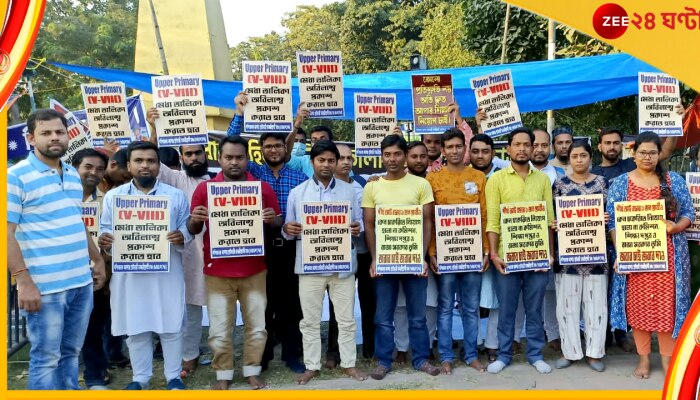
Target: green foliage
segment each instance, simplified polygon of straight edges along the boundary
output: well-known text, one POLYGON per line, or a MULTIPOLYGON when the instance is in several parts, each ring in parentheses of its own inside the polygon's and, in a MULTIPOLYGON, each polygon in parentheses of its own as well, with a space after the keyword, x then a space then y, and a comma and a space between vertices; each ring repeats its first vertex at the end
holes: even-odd
POLYGON ((424 22, 424 28, 421 33, 421 40, 417 46, 419 52, 430 60, 429 68, 448 68, 470 66, 479 64, 479 60, 475 54, 465 49, 464 44, 467 39, 467 30, 464 23, 465 15, 462 7, 447 2, 443 2, 429 10, 424 22))
MULTIPOLYGON (((138 1, 134 0, 51 0, 47 2, 41 29, 31 56, 35 59, 45 58, 50 61, 120 69, 133 70, 137 20, 138 1)), ((66 106, 72 109, 79 109, 83 107, 82 98, 78 82, 40 66, 32 79, 37 107, 48 107, 50 97, 58 99, 66 106)), ((28 96, 23 96, 19 101, 22 117, 26 117, 30 110, 28 96)), ((70 77, 70 73, 49 65, 50 68, 70 77)), ((83 77, 75 79, 85 81, 83 77)))

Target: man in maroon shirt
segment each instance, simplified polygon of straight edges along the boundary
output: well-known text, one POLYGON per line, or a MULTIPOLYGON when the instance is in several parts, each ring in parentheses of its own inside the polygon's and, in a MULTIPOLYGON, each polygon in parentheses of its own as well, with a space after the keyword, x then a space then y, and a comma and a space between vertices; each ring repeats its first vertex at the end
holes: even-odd
MULTIPOLYGON (((240 301, 243 322, 245 327, 243 364, 243 375, 253 389, 264 388, 265 382, 260 378, 262 357, 267 337, 265 327, 266 289, 266 268, 264 256, 250 256, 219 258, 211 259, 208 210, 207 182, 256 181, 254 177, 247 172, 248 156, 248 142, 240 136, 228 136, 219 143, 219 161, 222 170, 213 179, 200 183, 194 191, 191 203, 191 215, 187 223, 188 229, 192 234, 198 234, 206 227, 204 235, 204 272, 208 295, 208 311, 210 323, 209 338, 209 345, 214 354, 212 365, 218 379, 212 389, 219 390, 227 390, 233 378, 233 365, 234 357, 231 333, 236 321, 236 301, 240 301)), ((262 219, 264 224, 272 228, 279 228, 283 222, 277 198, 272 188, 266 182, 261 182, 262 207, 262 219)))

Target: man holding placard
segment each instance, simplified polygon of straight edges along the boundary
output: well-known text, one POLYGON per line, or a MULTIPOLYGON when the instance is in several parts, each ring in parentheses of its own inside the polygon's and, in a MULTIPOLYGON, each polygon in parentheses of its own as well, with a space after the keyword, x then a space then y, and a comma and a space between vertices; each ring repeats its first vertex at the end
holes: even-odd
POLYGON ((356 352, 354 309, 355 291, 355 275, 357 264, 355 248, 351 244, 351 235, 358 236, 362 229, 361 223, 362 213, 355 202, 355 192, 351 184, 335 179, 334 174, 339 153, 337 147, 331 141, 319 141, 313 147, 310 153, 315 172, 313 178, 292 189, 288 200, 287 213, 283 233, 286 240, 296 240, 296 254, 295 271, 299 276, 299 295, 304 316, 299 325, 303 336, 305 372, 297 378, 297 384, 305 384, 318 375, 321 367, 321 347, 320 326, 324 295, 327 289, 334 308, 338 326, 338 340, 341 364, 345 374, 359 380, 365 380, 367 376, 355 368, 356 352))
POLYGON ((164 372, 168 389, 185 389, 181 377, 182 334, 185 316, 185 286, 182 259, 183 246, 193 239, 186 227, 188 212, 188 203, 184 193, 180 190, 160 182, 157 178, 160 166, 157 147, 149 142, 132 142, 127 148, 127 167, 134 178, 130 183, 117 187, 106 194, 104 200, 105 206, 101 218, 99 244, 102 249, 113 256, 112 264, 114 271, 111 281, 112 335, 128 335, 127 341, 133 372, 133 381, 125 388, 129 390, 147 389, 152 374, 153 346, 153 333, 158 333, 163 350, 164 372), (122 264, 124 272, 117 272, 122 264))
POLYGON ((549 252, 540 248, 553 248, 553 236, 549 233, 547 228, 553 219, 551 183, 546 175, 538 171, 529 164, 534 141, 534 134, 529 129, 519 128, 509 133, 507 151, 511 159, 511 165, 493 174, 486 184, 487 228, 490 256, 494 266, 501 274, 498 278, 498 297, 500 306, 498 328, 499 353, 496 361, 489 365, 488 372, 497 374, 512 362, 512 345, 514 334, 514 321, 519 298, 522 290, 526 316, 527 336, 527 360, 541 373, 551 373, 551 368, 544 360, 541 351, 545 341, 542 308, 545 291, 549 279, 547 272, 553 261, 549 252), (535 251, 523 250, 526 255, 534 254, 538 257, 521 264, 525 267, 528 262, 539 270, 524 268, 512 273, 509 269, 510 260, 504 261, 506 247, 501 238, 513 232, 506 226, 501 227, 503 206, 509 209, 527 208, 527 216, 537 215, 537 223, 527 223, 536 227, 530 234, 540 236, 536 239, 545 243, 535 251), (539 221, 545 207, 545 221, 539 221), (540 229, 540 222, 546 223, 544 231, 540 229), (517 203, 530 203, 521 208, 517 203))
POLYGON ((217 382, 212 389, 227 390, 233 378, 234 368, 234 357, 231 332, 234 328, 236 319, 236 301, 240 301, 245 332, 244 341, 243 374, 252 389, 262 389, 266 383, 260 378, 262 357, 267 337, 265 328, 266 288, 266 268, 264 254, 263 224, 276 229, 282 224, 279 206, 274 192, 268 183, 258 181, 247 172, 248 158, 248 142, 240 136, 231 136, 222 140, 219 146, 219 162, 222 170, 216 177, 198 185, 191 200, 191 215, 187 223, 188 232, 197 235, 205 228, 203 249, 205 266, 204 272, 208 295, 207 303, 210 322, 209 345, 214 354, 212 366, 216 373, 217 382))
POLYGON ((427 179, 432 187, 436 205, 436 236, 430 247, 430 267, 435 273, 439 291, 438 302, 438 344, 442 373, 451 375, 454 362, 454 355, 452 349, 452 318, 455 294, 459 293, 461 300, 460 310, 464 332, 464 343, 467 365, 482 373, 485 369, 478 358, 477 342, 479 319, 479 306, 481 290, 481 273, 475 273, 485 271, 488 267, 488 242, 486 237, 482 237, 482 226, 486 226, 486 214, 485 193, 486 179, 483 173, 475 169, 466 167, 463 162, 466 149, 463 132, 454 127, 441 135, 442 152, 448 162, 447 166, 439 171, 428 174, 427 179))
POLYGON ((412 351, 412 364, 414 368, 435 376, 441 372, 428 361, 430 346, 425 316, 427 282, 425 278, 428 266, 424 259, 432 233, 433 196, 431 186, 426 180, 406 173, 404 167, 406 160, 407 142, 399 135, 389 135, 382 142, 382 161, 388 173, 377 181, 368 183, 363 196, 364 222, 368 247, 373 259, 369 273, 376 278, 377 308, 375 318, 375 355, 379 363, 371 375, 373 379, 382 380, 391 369, 394 344, 394 315, 399 287, 401 283, 406 293, 409 322, 409 338, 412 351), (390 227, 391 222, 403 221, 407 225, 390 227), (391 252, 394 247, 400 248, 404 253, 391 252))

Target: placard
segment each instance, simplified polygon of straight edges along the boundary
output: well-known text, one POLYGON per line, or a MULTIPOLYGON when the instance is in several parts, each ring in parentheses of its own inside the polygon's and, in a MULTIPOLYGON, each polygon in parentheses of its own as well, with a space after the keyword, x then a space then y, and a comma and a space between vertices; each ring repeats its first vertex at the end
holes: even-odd
POLYGON ((260 181, 243 181, 239 182, 207 182, 209 220, 210 254, 211 258, 222 258, 256 256, 264 256, 264 240, 262 214, 262 194, 260 181))
POLYGON ((691 195, 695 212, 695 220, 691 226, 685 231, 686 236, 688 240, 693 240, 700 241, 700 173, 696 172, 693 173, 689 172, 686 175, 686 182, 691 195))
POLYGON ((126 147, 131 141, 132 133, 126 106, 124 82, 112 82, 110 83, 103 83, 81 84, 81 89, 93 147, 103 147, 105 139, 114 139, 120 147, 126 147))
POLYGON ((343 201, 335 202, 306 202, 302 203, 301 219, 302 223, 302 267, 304 273, 323 273, 350 272, 352 268, 351 238, 350 225, 352 221, 350 202, 343 201))
POLYGON ((112 267, 113 273, 139 272, 144 273, 169 272, 170 250, 170 242, 166 239, 169 232, 170 212, 170 198, 165 196, 140 196, 118 195, 114 197, 112 225, 114 240, 112 251, 112 267))
POLYGON ((514 87, 511 72, 510 70, 504 70, 495 73, 470 79, 471 87, 474 91, 476 99, 477 107, 483 109, 487 116, 486 120, 480 122, 483 133, 491 137, 495 137, 507 134, 513 130, 523 126, 517 102, 515 96, 514 87))
POLYGON ((602 193, 593 195, 588 195, 557 197, 555 201, 557 214, 559 264, 563 266, 586 264, 607 264, 606 237, 604 207, 604 199, 602 193))
POLYGON ((681 104, 679 83, 677 79, 667 74, 661 73, 650 73, 638 72, 639 114, 639 133, 646 131, 651 131, 660 136, 683 136, 682 116, 675 111, 675 106, 681 104))
POLYGON ((376 227, 376 255, 375 270, 377 274, 421 274, 423 270, 423 217, 421 205, 385 205, 376 207, 375 221, 376 227))
POLYGON ((500 204, 501 218, 501 241, 503 253, 503 260, 506 264, 506 272, 516 272, 549 269, 549 227, 547 221, 546 203, 542 201, 532 202, 500 204))
POLYGON ((624 201, 615 203, 615 229, 618 272, 661 272, 668 271, 665 214, 665 200, 648 200, 646 201, 624 201))
POLYGON ((100 202, 81 202, 82 214, 82 218, 85 225, 90 235, 96 246, 98 245, 99 224, 100 218, 100 202))
POLYGON ((448 113, 448 105, 454 102, 452 82, 452 76, 449 74, 439 74, 437 75, 412 75, 412 93, 413 109, 414 131, 417 134, 441 134, 446 130, 455 127, 455 118, 453 114, 448 113))
POLYGON ((291 63, 287 61, 243 61, 243 90, 247 92, 249 101, 245 108, 244 121, 244 132, 250 133, 261 132, 283 132, 288 133, 292 131, 293 123, 291 88, 291 63))
POLYGON ((205 107, 203 101, 203 92, 201 74, 187 75, 151 76, 153 100, 153 106, 158 109, 160 116, 155 121, 159 147, 176 147, 184 145, 208 145, 208 132, 205 107))
POLYGON ((71 164, 74 154, 83 149, 92 148, 92 143, 90 133, 86 125, 83 124, 74 114, 55 99, 50 99, 50 108, 55 110, 62 114, 66 118, 67 124, 67 131, 69 139, 69 146, 67 151, 61 159, 67 164, 71 164))
POLYGON ((306 51, 297 53, 297 70, 300 101, 306 103, 305 107, 309 110, 311 118, 344 117, 344 99, 342 57, 340 51, 306 51))
POLYGON ((397 123, 396 94, 362 93, 356 93, 354 106, 355 110, 355 157, 372 157, 381 156, 381 142, 386 136, 392 132, 397 123))
POLYGON ((437 267, 439 273, 476 272, 480 272, 483 267, 483 252, 481 217, 481 208, 479 203, 474 204, 448 205, 435 205, 436 246, 437 252, 437 267))

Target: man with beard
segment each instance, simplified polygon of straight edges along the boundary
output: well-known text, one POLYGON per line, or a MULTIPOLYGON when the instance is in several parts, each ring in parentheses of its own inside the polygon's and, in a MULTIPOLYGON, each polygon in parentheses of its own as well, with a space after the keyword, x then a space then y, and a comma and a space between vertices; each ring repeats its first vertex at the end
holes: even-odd
POLYGON ((550 161, 553 166, 561 168, 568 174, 572 172, 569 161, 568 154, 569 148, 573 142, 573 132, 571 128, 566 126, 562 126, 554 129, 552 133, 552 143, 554 147, 555 158, 550 161))
POLYGON ((324 296, 327 289, 334 309, 338 328, 336 341, 343 371, 347 375, 359 381, 366 381, 367 375, 356 368, 356 347, 355 334, 356 326, 354 314, 355 294, 355 274, 357 270, 356 252, 354 246, 351 250, 351 268, 348 272, 324 273, 305 272, 302 263, 302 208, 308 202, 330 202, 345 201, 349 203, 351 220, 346 222, 345 227, 349 229, 352 236, 357 237, 361 231, 362 210, 355 202, 356 198, 353 184, 334 179, 334 174, 340 153, 333 142, 326 140, 316 142, 310 153, 314 173, 313 177, 290 191, 285 224, 282 229, 285 239, 296 240, 296 248, 295 272, 299 277, 299 295, 303 312, 303 318, 300 324, 303 337, 305 372, 296 379, 297 384, 304 384, 318 376, 321 366, 321 346, 320 327, 324 296))
POLYGON ((14 165, 7 172, 8 213, 7 218, 7 264, 10 275, 16 280, 18 305, 27 322, 27 334, 30 344, 28 390, 78 390, 79 356, 84 339, 93 303, 93 290, 102 289, 105 279, 105 264, 82 220, 81 202, 83 190, 77 170, 61 161, 68 148, 69 140, 66 117, 53 110, 41 109, 31 114, 27 121, 27 139, 34 148, 27 158, 14 165))
MULTIPOLYGON (((202 252, 203 244, 202 234, 197 234, 192 241, 186 244, 182 257, 184 266, 187 319, 183 335, 183 371, 189 374, 199 366, 200 344, 203 330, 202 325, 203 307, 206 303, 206 290, 203 271, 204 261, 202 252)), ((181 190, 185 193, 188 203, 191 204, 192 195, 199 184, 209 179, 207 154, 203 145, 185 145, 180 147, 181 170, 174 170, 161 163, 158 175, 160 181, 181 190)), ((160 117, 157 108, 150 108, 147 113, 147 120, 151 126, 150 142, 157 146, 157 131, 155 127, 155 120, 160 117)))
MULTIPOLYGON (((498 297, 500 308, 498 326, 499 353, 496 361, 489 365, 487 370, 491 373, 500 373, 512 360, 512 346, 514 334, 514 321, 519 298, 522 290, 526 319, 528 344, 527 359, 539 372, 545 374, 551 372, 551 367, 544 361, 541 350, 544 345, 544 334, 542 312, 542 305, 548 280, 547 270, 541 271, 506 272, 506 264, 503 260, 502 246, 500 242, 501 224, 500 204, 505 204, 536 201, 544 201, 547 206, 547 222, 549 226, 554 218, 553 210, 552 190, 550 182, 546 175, 538 171, 529 164, 532 152, 532 146, 535 139, 534 135, 529 129, 519 128, 509 133, 507 149, 512 165, 493 174, 486 183, 487 224, 486 230, 488 237, 491 261, 500 274, 497 279, 498 297)), ((549 237, 550 249, 553 249, 553 236, 550 231, 549 237)), ((550 268, 553 259, 550 253, 550 268)))
MULTIPOLYGON (((205 227, 203 252, 207 267, 204 272, 208 296, 208 310, 210 321, 209 344, 214 354, 212 366, 216 373, 216 381, 213 390, 227 390, 233 378, 234 370, 234 355, 232 343, 232 331, 235 325, 236 315, 236 301, 240 302, 243 323, 245 327, 243 359, 243 375, 252 389, 262 389, 266 383, 259 377, 262 370, 261 363, 267 337, 265 328, 266 288, 266 268, 264 256, 252 256, 212 258, 210 248, 208 201, 207 182, 240 182, 258 180, 247 173, 248 157, 248 142, 239 136, 231 136, 222 140, 219 145, 219 162, 221 166, 221 172, 211 179, 198 185, 193 195, 190 216, 187 225, 191 234, 200 234, 205 227)), ((275 195, 269 184, 261 181, 262 213, 261 217, 263 224, 273 229, 278 228, 282 225, 279 206, 275 195)))
POLYGON ((182 337, 185 314, 185 287, 182 257, 184 245, 193 239, 186 226, 189 209, 185 193, 158 180, 160 165, 157 146, 149 142, 131 142, 127 148, 127 165, 133 177, 132 181, 108 192, 104 199, 105 206, 101 217, 98 243, 104 251, 111 253, 114 238, 112 234, 115 196, 124 195, 145 197, 154 196, 165 196, 170 198, 170 231, 167 236, 170 246, 169 272, 149 273, 124 273, 114 274, 111 281, 112 335, 128 335, 127 341, 133 372, 133 380, 125 389, 130 390, 140 390, 148 388, 153 371, 153 333, 158 334, 163 349, 164 371, 168 390, 180 390, 186 388, 181 379, 182 337))
MULTIPOLYGON (((547 175, 552 186, 557 179, 566 175, 563 169, 555 166, 549 161, 550 149, 550 134, 545 130, 536 128, 533 132, 535 136, 532 155, 530 159, 531 164, 537 169, 547 175)), ((556 294, 554 280, 554 270, 549 271, 550 278, 545 295, 543 307, 544 328, 549 346, 556 351, 560 351, 561 347, 560 337, 557 318, 556 317, 556 294)), ((515 330, 515 339, 519 343, 520 336, 524 319, 524 309, 521 298, 516 315, 515 330)))
POLYGON ((389 135, 381 142, 382 161, 388 173, 377 181, 368 183, 363 194, 362 206, 364 210, 364 222, 367 244, 372 255, 372 262, 370 266, 370 275, 376 278, 375 285, 377 300, 375 319, 375 356, 379 363, 371 375, 373 379, 382 380, 391 369, 394 344, 394 315, 398 293, 399 285, 403 285, 406 294, 407 310, 409 322, 409 340, 412 351, 412 364, 414 368, 434 376, 440 373, 439 369, 434 367, 428 359, 430 352, 430 343, 425 315, 426 311, 425 304, 427 285, 426 278, 429 264, 424 261, 422 275, 402 274, 378 276, 375 269, 376 257, 375 207, 379 205, 421 205, 423 210, 423 254, 427 254, 429 242, 432 237, 433 203, 432 189, 425 179, 406 173, 404 169, 408 145, 402 137, 395 135, 389 135))
MULTIPOLYGON (((91 313, 82 351, 85 366, 83 375, 86 386, 91 389, 107 389, 106 385, 111 381, 107 372, 109 364, 108 356, 103 345, 103 339, 105 332, 109 330, 108 317, 110 313, 108 284, 111 273, 111 263, 108 257, 103 257, 105 261, 106 278, 105 287, 93 292, 93 308, 91 313)), ((104 207, 102 202, 104 195, 97 187, 104 177, 108 157, 102 153, 92 148, 87 148, 76 152, 71 161, 73 166, 78 172, 83 188, 83 202, 94 202, 99 204, 100 210, 104 207)))
MULTIPOLYGON (((294 272, 295 242, 284 239, 280 229, 265 229, 267 275, 267 291, 266 328, 268 335, 262 362, 263 371, 274 356, 274 347, 277 341, 281 341, 282 349, 281 358, 292 371, 303 374, 305 367, 300 361, 302 342, 302 337, 299 326, 302 316, 298 293, 298 277, 294 272)), ((301 171, 290 168, 285 162, 291 151, 291 147, 306 112, 300 110, 294 124, 294 129, 287 137, 282 133, 263 133, 260 137, 260 145, 265 163, 261 165, 249 160, 247 167, 249 172, 258 179, 269 184, 273 188, 278 200, 283 220, 286 216, 287 199, 291 190, 306 180, 307 176, 301 171)), ((247 96, 243 91, 236 98, 236 115, 232 121, 227 132, 228 136, 240 135, 247 96)))

